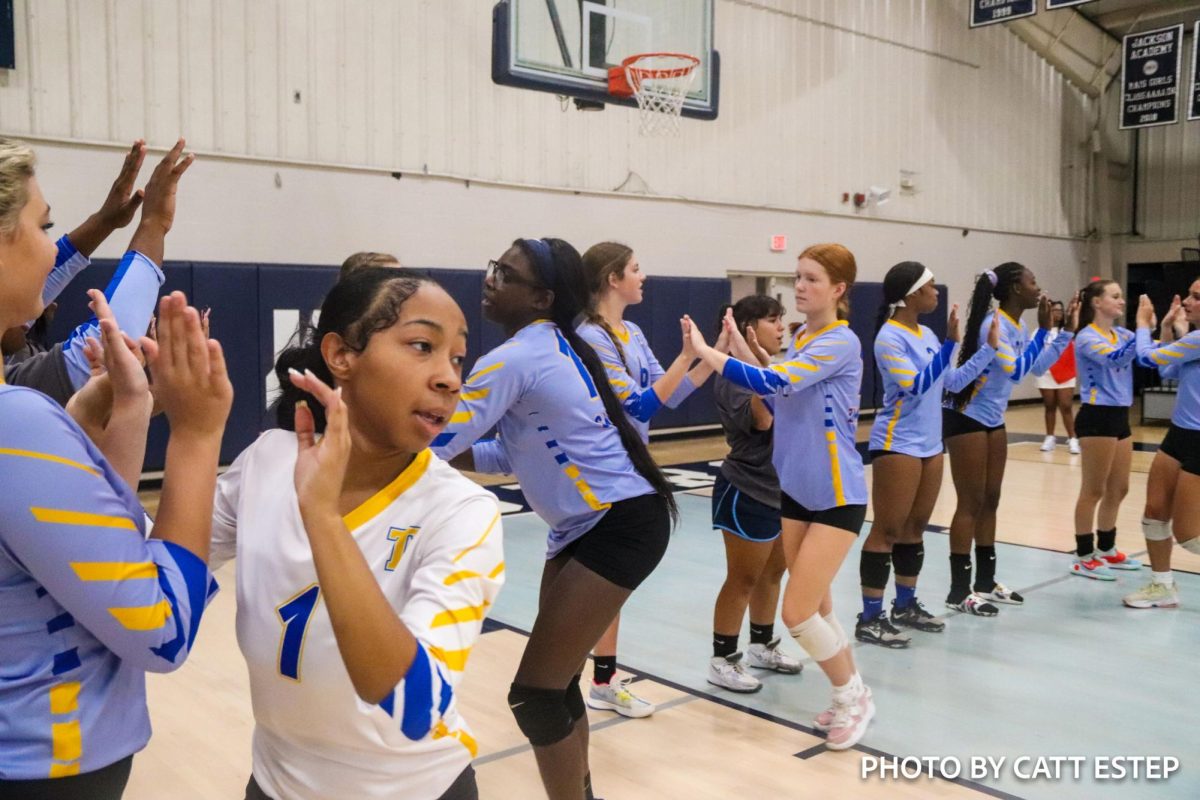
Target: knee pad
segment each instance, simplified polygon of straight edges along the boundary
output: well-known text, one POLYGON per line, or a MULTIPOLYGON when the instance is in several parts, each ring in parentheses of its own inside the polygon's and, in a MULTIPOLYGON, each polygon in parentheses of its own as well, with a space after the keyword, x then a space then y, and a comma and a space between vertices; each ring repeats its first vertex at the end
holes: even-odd
POLYGON ((838 621, 835 614, 831 611, 830 613, 822 617, 825 621, 834 631, 838 637, 839 651, 849 645, 849 640, 844 630, 838 621))
POLYGON ((891 561, 891 553, 885 553, 862 551, 860 561, 860 579, 862 587, 880 590, 885 589, 889 577, 891 561))
POLYGON ((566 690, 543 689, 512 683, 508 697, 509 706, 521 731, 533 746, 547 746, 558 742, 569 736, 573 728, 573 721, 566 702, 566 690))
POLYGON ((893 565, 896 574, 907 577, 919 575, 923 566, 924 550, 922 543, 897 543, 893 549, 893 565))
POLYGON ((565 704, 573 722, 577 721, 586 715, 586 707, 582 692, 579 683, 582 674, 576 675, 566 690, 565 699, 565 704))
POLYGON ((1196 537, 1179 543, 1181 547, 1189 552, 1200 555, 1200 537, 1196 537))
POLYGON ((1142 527, 1144 536, 1147 541, 1159 541, 1170 540, 1172 536, 1171 522, 1142 518, 1142 527))
POLYGON ((790 629, 789 632, 804 651, 815 661, 820 662, 828 660, 838 654, 842 648, 836 631, 825 619, 818 614, 814 615, 790 629))

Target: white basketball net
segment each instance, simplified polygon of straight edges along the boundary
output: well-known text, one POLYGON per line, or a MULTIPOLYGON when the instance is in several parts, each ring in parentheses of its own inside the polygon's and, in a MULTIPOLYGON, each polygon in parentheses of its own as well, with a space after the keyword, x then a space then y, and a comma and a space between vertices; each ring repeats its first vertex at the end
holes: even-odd
POLYGON ((682 107, 694 78, 698 60, 690 56, 670 54, 655 54, 640 57, 637 61, 625 66, 626 78, 638 105, 640 120, 640 133, 644 136, 669 136, 678 135, 682 107))

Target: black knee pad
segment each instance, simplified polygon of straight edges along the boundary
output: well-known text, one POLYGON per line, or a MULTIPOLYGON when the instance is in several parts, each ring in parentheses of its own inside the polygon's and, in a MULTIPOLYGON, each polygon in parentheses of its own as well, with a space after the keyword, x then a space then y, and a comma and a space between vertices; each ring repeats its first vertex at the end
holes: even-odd
POLYGON ((919 575, 923 565, 924 555, 923 543, 896 543, 893 548, 893 565, 897 575, 911 577, 919 575))
POLYGON ((573 722, 577 721, 586 715, 586 707, 582 692, 579 683, 581 678, 581 674, 575 676, 566 690, 565 697, 565 704, 573 722))
POLYGON ((862 587, 881 590, 885 589, 888 581, 892 554, 862 551, 860 562, 860 579, 862 587))
POLYGON ((533 746, 548 746, 565 739, 572 731, 574 724, 566 699, 566 690, 543 689, 512 683, 508 697, 509 705, 520 729, 533 746))

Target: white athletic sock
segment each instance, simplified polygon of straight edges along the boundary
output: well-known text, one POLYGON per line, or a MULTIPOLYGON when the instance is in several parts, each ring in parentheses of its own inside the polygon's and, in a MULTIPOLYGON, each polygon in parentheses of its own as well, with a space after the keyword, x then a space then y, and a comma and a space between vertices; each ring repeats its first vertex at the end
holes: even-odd
POLYGON ((1151 575, 1152 582, 1170 588, 1173 586, 1173 574, 1171 571, 1163 572, 1152 572, 1151 575))
POLYGON ((849 704, 858 698, 864 688, 859 674, 855 672, 846 684, 839 686, 833 686, 833 698, 835 703, 842 704, 849 704))

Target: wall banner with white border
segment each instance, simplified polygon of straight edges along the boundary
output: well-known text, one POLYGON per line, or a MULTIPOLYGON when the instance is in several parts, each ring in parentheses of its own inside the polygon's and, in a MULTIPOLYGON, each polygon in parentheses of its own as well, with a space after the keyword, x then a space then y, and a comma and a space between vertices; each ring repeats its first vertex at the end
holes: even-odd
POLYGON ((1178 123, 1179 115, 1179 96, 1182 83, 1182 61, 1184 25, 1179 25, 1127 35, 1123 39, 1123 54, 1121 79, 1122 97, 1120 129, 1129 129, 1178 123))
POLYGON ((969 24, 973 28, 996 23, 1006 22, 1013 19, 1035 15, 1037 8, 1037 0, 972 0, 969 24))

